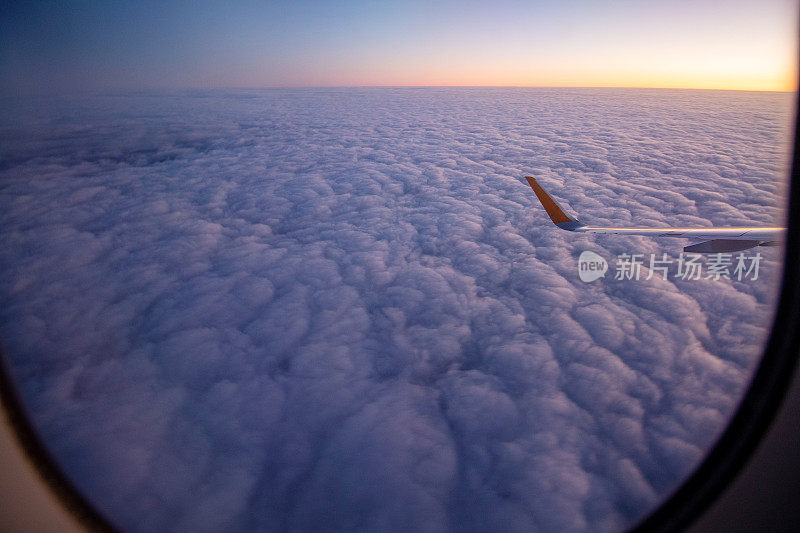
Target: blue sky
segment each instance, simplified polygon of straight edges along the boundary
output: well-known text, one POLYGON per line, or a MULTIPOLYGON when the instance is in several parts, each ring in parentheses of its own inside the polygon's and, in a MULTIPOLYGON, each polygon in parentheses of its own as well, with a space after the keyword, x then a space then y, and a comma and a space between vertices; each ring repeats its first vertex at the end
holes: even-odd
POLYGON ((785 0, 757 2, 722 2, 705 0, 692 2, 584 2, 409 2, 238 2, 232 5, 214 2, 10 2, 0 6, 0 92, 9 93, 233 87, 399 85, 635 86, 793 90, 795 82, 796 2, 785 0))

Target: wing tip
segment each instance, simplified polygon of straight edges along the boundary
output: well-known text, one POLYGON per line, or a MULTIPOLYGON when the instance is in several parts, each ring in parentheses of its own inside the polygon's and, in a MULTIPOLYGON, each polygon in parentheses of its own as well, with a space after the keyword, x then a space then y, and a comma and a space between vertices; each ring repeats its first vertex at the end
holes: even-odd
POLYGON ((557 226, 563 229, 572 230, 582 225, 578 220, 567 215, 554 199, 546 192, 542 186, 538 183, 534 177, 529 176, 525 176, 526 179, 553 223, 557 226))

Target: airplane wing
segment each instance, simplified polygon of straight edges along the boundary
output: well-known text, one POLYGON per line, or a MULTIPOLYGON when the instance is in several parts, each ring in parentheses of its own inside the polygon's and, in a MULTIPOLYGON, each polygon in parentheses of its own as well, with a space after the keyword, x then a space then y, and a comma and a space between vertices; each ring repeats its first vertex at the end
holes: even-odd
POLYGON ((575 232, 626 235, 640 235, 656 237, 677 237, 702 240, 700 242, 684 247, 684 251, 698 253, 719 253, 740 251, 758 246, 776 246, 783 239, 786 229, 777 227, 741 227, 719 228, 647 228, 625 227, 601 227, 582 224, 577 218, 567 215, 561 207, 541 186, 533 177, 525 177, 547 213, 555 225, 562 229, 575 232))

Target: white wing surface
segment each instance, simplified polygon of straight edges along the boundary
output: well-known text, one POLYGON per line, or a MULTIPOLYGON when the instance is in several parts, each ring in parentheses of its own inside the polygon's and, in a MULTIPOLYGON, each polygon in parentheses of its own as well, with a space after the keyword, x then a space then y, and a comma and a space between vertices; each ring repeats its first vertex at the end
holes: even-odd
POLYGON ((703 241, 684 247, 684 251, 699 253, 710 253, 733 252, 747 249, 758 246, 777 246, 784 237, 786 229, 778 227, 739 227, 717 228, 649 228, 627 227, 602 227, 583 224, 577 218, 568 216, 557 202, 549 195, 533 177, 525 177, 554 224, 562 229, 575 232, 626 235, 640 235, 656 237, 676 237, 700 240, 703 241))

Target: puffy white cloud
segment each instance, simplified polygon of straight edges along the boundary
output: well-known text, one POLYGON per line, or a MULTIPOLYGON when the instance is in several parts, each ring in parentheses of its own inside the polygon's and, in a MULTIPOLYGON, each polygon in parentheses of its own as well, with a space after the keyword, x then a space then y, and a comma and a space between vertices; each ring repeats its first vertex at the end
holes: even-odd
POLYGON ((630 526, 679 483, 713 442, 737 403, 757 360, 771 312, 781 250, 767 248, 758 281, 613 280, 613 270, 602 280, 586 285, 577 278, 576 257, 587 248, 611 259, 619 253, 678 254, 684 240, 575 235, 553 228, 522 177, 532 174, 591 223, 677 225, 778 223, 791 110, 790 95, 703 91, 463 89, 311 89, 103 97, 8 104, 0 120, 0 336, 32 416, 68 475, 114 521, 127 530, 368 529, 407 530, 609 530, 630 526))

